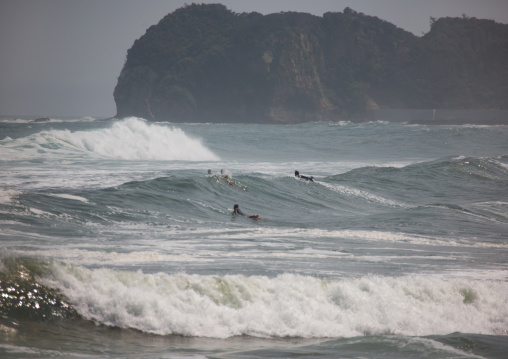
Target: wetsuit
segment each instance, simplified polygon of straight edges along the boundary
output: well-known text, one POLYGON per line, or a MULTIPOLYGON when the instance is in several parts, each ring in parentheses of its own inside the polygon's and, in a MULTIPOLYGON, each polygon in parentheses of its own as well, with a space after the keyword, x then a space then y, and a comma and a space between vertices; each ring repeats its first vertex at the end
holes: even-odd
POLYGON ((234 210, 233 214, 238 215, 246 216, 245 215, 240 209, 239 206, 235 204, 234 206, 234 210))
POLYGON ((306 179, 305 180, 314 182, 313 177, 309 177, 301 175, 300 175, 298 171, 295 171, 295 176, 302 179, 306 179))

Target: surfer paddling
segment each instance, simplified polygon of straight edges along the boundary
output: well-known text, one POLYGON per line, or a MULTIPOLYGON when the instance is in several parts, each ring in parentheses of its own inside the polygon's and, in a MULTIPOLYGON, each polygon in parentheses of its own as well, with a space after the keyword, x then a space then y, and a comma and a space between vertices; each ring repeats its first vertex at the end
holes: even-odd
POLYGON ((238 204, 235 204, 234 206, 233 215, 239 215, 244 216, 248 218, 256 219, 260 219, 260 216, 258 215, 245 215, 240 209, 238 204))
POLYGON ((302 179, 306 179, 305 180, 314 182, 313 176, 309 177, 305 176, 299 174, 299 171, 295 170, 295 176, 302 179))

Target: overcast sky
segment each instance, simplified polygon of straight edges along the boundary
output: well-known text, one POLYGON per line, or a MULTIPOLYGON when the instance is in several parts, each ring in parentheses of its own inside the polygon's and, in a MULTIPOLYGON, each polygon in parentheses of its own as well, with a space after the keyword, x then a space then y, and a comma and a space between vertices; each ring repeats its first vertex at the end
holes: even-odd
MULTIPOLYGON (((136 39, 142 36, 148 27, 158 23, 164 16, 193 0, 0 0, 0 115, 41 116, 109 117, 116 114, 113 92, 118 76, 125 61, 127 51, 136 39)), ((459 17, 464 14, 471 17, 490 19, 508 24, 508 0, 218 0, 212 1, 202 0, 195 3, 222 3, 236 13, 256 11, 265 14, 283 11, 294 11, 311 13, 320 16, 327 11, 342 12, 346 6, 364 14, 379 17, 419 36, 429 31, 429 19, 450 16, 459 17)))

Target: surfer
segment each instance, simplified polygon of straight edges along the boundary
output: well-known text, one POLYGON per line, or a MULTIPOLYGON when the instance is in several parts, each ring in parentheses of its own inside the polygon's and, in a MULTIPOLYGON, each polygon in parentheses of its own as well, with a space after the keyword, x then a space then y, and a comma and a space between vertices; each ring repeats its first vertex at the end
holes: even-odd
POLYGON ((233 186, 233 184, 230 178, 229 173, 228 175, 224 169, 221 169, 220 172, 223 177, 227 182, 230 186, 233 186))
POLYGON ((234 215, 239 215, 254 219, 260 219, 260 216, 258 215, 245 215, 240 209, 238 204, 234 204, 233 216, 234 215))
POLYGON ((313 177, 314 176, 309 177, 305 176, 299 174, 299 171, 295 170, 295 176, 302 179, 306 179, 305 180, 314 182, 313 177))
MULTIPOLYGON (((232 182, 230 177, 223 168, 222 170, 221 168, 220 172, 220 176, 225 179, 228 184, 228 185, 233 186, 233 182, 232 182)), ((212 170, 210 169, 208 169, 207 173, 208 175, 212 175, 212 170)), ((214 175, 217 176, 219 175, 214 175)))

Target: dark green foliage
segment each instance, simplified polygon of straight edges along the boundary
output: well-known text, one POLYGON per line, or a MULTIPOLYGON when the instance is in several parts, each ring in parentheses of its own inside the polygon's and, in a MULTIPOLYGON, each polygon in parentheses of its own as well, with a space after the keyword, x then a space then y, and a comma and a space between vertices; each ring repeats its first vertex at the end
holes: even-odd
POLYGON ((431 18, 431 31, 423 37, 417 37, 385 21, 346 8, 342 13, 325 13, 323 17, 291 12, 263 15, 256 13, 235 14, 222 5, 201 5, 191 4, 167 15, 156 25, 151 27, 130 49, 115 91, 118 116, 136 115, 151 119, 178 121, 261 122, 296 122, 320 120, 366 119, 370 108, 508 108, 508 76, 508 26, 491 21, 465 17, 439 19, 431 18))

